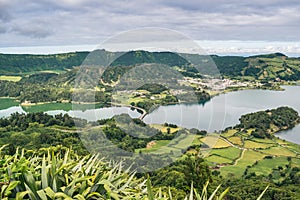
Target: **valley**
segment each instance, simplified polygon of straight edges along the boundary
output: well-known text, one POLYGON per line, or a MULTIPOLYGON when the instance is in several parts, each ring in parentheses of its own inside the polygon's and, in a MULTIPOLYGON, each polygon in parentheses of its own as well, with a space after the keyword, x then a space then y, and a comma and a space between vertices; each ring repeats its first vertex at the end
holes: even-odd
MULTIPOLYGON (((70 148, 77 156, 85 156, 91 153, 101 153, 100 157, 112 157, 125 159, 138 169, 139 163, 148 163, 143 170, 159 169, 150 173, 150 177, 155 189, 169 187, 174 191, 173 195, 180 199, 189 191, 191 180, 200 184, 197 189, 203 188, 199 179, 210 179, 212 187, 217 188, 216 182, 222 182, 222 191, 229 187, 233 190, 227 195, 233 199, 247 186, 251 188, 258 188, 261 193, 267 185, 271 185, 266 194, 269 199, 273 199, 274 195, 297 197, 300 193, 294 186, 298 181, 300 165, 300 143, 292 139, 280 139, 288 131, 295 137, 299 123, 299 114, 300 108, 296 97, 299 93, 300 63, 299 58, 291 58, 279 53, 247 57, 225 56, 209 56, 163 52, 134 51, 125 53, 116 53, 99 50, 100 54, 108 61, 113 60, 103 73, 94 73, 93 69, 80 66, 88 52, 81 52, 53 55, 1 55, 0 67, 0 144, 5 150, 6 154, 14 154, 19 148, 34 152, 52 148, 70 148), (212 59, 219 71, 215 72, 201 68, 208 59, 212 59), (186 167, 200 164, 201 170, 191 176, 187 172, 186 167), (82 82, 80 73, 98 78, 82 82), (161 179, 167 174, 177 174, 172 177, 161 179), (144 82, 138 80, 140 75, 144 82), (150 68, 157 65, 159 68, 150 68)), ((256 197, 256 189, 248 192, 256 197)), ((138 177, 146 177, 146 173, 140 173, 138 177)), ((195 167, 191 171, 199 169, 195 167)))

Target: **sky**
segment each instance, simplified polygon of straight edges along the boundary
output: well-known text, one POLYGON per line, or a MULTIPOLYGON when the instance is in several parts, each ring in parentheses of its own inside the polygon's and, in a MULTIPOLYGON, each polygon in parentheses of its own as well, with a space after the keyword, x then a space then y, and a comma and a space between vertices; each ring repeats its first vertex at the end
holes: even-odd
POLYGON ((300 55, 300 2, 296 0, 253 0, 249 1, 239 0, 189 0, 185 1, 173 0, 116 0, 112 1, 100 0, 0 0, 0 52, 33 52, 38 51, 51 53, 63 51, 91 50, 103 41, 121 32, 139 28, 156 27, 171 29, 179 32, 194 40, 209 53, 224 54, 253 54, 273 52, 281 52, 295 56, 300 55))

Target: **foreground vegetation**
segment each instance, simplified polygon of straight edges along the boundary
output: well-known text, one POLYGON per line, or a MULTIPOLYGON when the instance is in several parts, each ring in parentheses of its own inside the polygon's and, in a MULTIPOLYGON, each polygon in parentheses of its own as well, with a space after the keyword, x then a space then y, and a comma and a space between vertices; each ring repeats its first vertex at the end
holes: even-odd
MULTIPOLYGON (((263 199, 300 199, 300 191, 298 187, 300 179, 300 146, 277 138, 274 133, 294 127, 299 121, 298 113, 291 108, 285 107, 241 115, 240 123, 219 133, 211 133, 194 129, 184 129, 173 124, 155 125, 148 126, 139 119, 131 119, 125 115, 121 115, 116 118, 91 122, 72 118, 67 115, 52 116, 41 113, 34 113, 37 109, 58 108, 70 111, 72 102, 83 102, 96 107, 110 106, 113 99, 116 104, 142 108, 148 112, 158 105, 188 102, 190 96, 187 92, 189 86, 197 97, 193 103, 204 103, 216 94, 210 87, 199 87, 197 81, 203 77, 188 61, 173 53, 166 52, 156 53, 141 51, 134 51, 126 53, 110 65, 99 82, 91 90, 73 89, 78 70, 77 69, 89 52, 52 55, 0 55, 0 96, 5 98, 0 98, 0 109, 4 109, 21 103, 30 114, 14 114, 7 118, 0 120, 0 145, 4 145, 0 154, 0 199, 185 199, 231 199, 235 200, 261 198, 261 194, 269 184, 263 199), (121 87, 116 90, 116 83, 121 82, 120 77, 137 65, 145 63, 155 63, 170 66, 190 81, 178 83, 174 90, 157 83, 148 83, 128 92, 121 87), (106 162, 99 154, 90 155, 85 146, 101 145, 103 141, 97 139, 99 132, 103 132, 104 136, 119 148, 127 151, 129 157, 138 154, 149 162, 161 166, 167 161, 171 160, 172 164, 147 174, 134 172, 124 168, 124 163, 106 162), (156 153, 167 155, 162 159, 156 160, 150 156, 156 153), (97 136, 91 141, 84 141, 90 136, 97 136), (91 135, 86 133, 87 128, 92 128, 91 135), (145 133, 146 138, 141 137, 140 133, 145 133), (182 155, 179 159, 176 154, 182 155)), ((230 79, 235 79, 235 83, 250 82, 254 87, 267 88, 276 88, 285 81, 296 81, 300 79, 299 59, 277 53, 275 54, 248 57, 212 56, 222 75, 230 79)), ((184 55, 200 63, 204 61, 203 57, 198 55, 184 55)), ((101 50, 102 54, 108 57, 118 57, 119 54, 101 50)), ((154 71, 144 71, 144 76, 151 76, 154 71)), ((229 90, 242 89, 238 86, 229 90)), ((132 168, 138 167, 133 164, 132 168)))
MULTIPOLYGON (((137 178, 134 172, 123 168, 122 163, 105 163, 97 155, 93 155, 81 157, 75 154, 72 150, 59 146, 46 149, 40 149, 38 152, 34 151, 17 150, 14 155, 5 155, 5 146, 0 147, 0 191, 0 199, 35 199, 37 200, 56 199, 139 199, 158 200, 177 199, 176 192, 169 187, 169 189, 157 188, 153 187, 149 178, 137 178)), ((220 186, 216 187, 212 192, 208 192, 208 181, 200 187, 202 187, 201 192, 194 188, 192 182, 189 194, 184 199, 193 199, 200 200, 215 199, 219 200, 223 199, 228 191, 227 189, 220 193, 219 190, 220 186)), ((261 199, 267 188, 259 195, 258 200, 261 199)))
MULTIPOLYGON (((106 173, 120 174, 117 169, 124 164, 114 165, 107 165, 105 160, 98 161, 95 155, 91 157, 83 144, 84 140, 79 138, 87 125, 102 129, 110 141, 129 152, 134 152, 146 156, 148 161, 152 159, 147 153, 164 150, 160 153, 172 156, 169 151, 175 152, 179 149, 186 149, 182 157, 178 158, 170 165, 150 173, 149 180, 153 183, 152 193, 166 199, 170 199, 170 192, 173 199, 182 199, 192 191, 195 199, 200 193, 194 193, 194 189, 199 192, 209 179, 210 183, 207 189, 207 194, 213 194, 213 190, 221 184, 215 195, 222 196, 221 191, 225 191, 229 186, 230 190, 226 194, 226 199, 236 199, 257 198, 267 185, 271 185, 264 195, 264 199, 298 199, 300 192, 296 186, 300 179, 300 146, 279 139, 272 135, 265 138, 254 137, 251 133, 256 130, 250 125, 254 119, 257 124, 261 123, 254 113, 246 115, 241 117, 241 123, 235 127, 224 130, 222 134, 208 134, 204 131, 183 129, 173 124, 156 125, 148 126, 136 118, 128 125, 133 129, 138 125, 150 133, 158 129, 157 135, 149 138, 137 138, 124 132, 124 128, 118 128, 114 119, 103 120, 96 122, 88 123, 84 120, 74 119, 67 115, 52 116, 40 113, 15 114, 8 118, 0 120, 0 145, 10 144, 2 150, 2 164, 3 175, 0 182, 4 183, 5 188, 14 179, 13 188, 6 195, 17 195, 17 191, 24 191, 23 195, 34 195, 42 199, 39 195, 45 195, 49 198, 53 198, 54 193, 62 198, 80 198, 82 194, 86 199, 88 195, 94 196, 87 190, 95 180, 93 175, 83 178, 84 174, 76 170, 79 162, 82 170, 86 163, 92 163, 106 173), (47 177, 47 187, 41 185, 43 173, 50 173, 47 177), (36 181, 35 186, 28 187, 27 175, 36 181), (54 173, 53 162, 59 168, 58 173, 54 173), (63 178, 55 179, 63 173, 69 174, 63 178), (82 177, 74 183, 72 177, 82 177), (74 120, 81 126, 76 129, 74 120), (67 159, 70 164, 62 165, 67 159), (42 174, 43 164, 47 167, 42 174), (146 147, 154 141, 154 145, 146 147), (68 148, 60 147, 55 145, 62 145, 68 148), (27 150, 20 151, 20 147, 27 150), (58 182, 53 183, 54 179, 58 182), (13 174, 14 178, 10 179, 13 174)), ((124 194, 119 187, 129 180, 135 180, 134 183, 145 183, 142 187, 136 185, 126 194, 139 195, 137 199, 141 198, 150 199, 146 183, 147 175, 139 172, 134 175, 128 171, 123 176, 127 178, 116 187, 105 181, 98 185, 101 189, 97 195, 110 195, 110 191, 121 198, 124 194), (105 183, 110 185, 104 187, 105 183)), ((289 108, 283 107, 265 112, 269 113, 278 114, 281 123, 288 122, 295 113, 289 108)), ((111 194, 110 198, 117 198, 111 194)), ((126 116, 120 116, 127 120, 126 116)), ((99 145, 99 141, 94 141, 99 145)))

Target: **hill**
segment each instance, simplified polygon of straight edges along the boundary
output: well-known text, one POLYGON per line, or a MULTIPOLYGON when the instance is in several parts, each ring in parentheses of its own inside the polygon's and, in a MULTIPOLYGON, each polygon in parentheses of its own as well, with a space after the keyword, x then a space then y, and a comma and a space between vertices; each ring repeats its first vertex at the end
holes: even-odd
POLYGON ((51 70, 63 70, 70 69, 75 66, 80 66, 82 62, 89 53, 90 52, 77 52, 73 53, 56 54, 50 55, 40 55, 18 54, 0 54, 0 74, 5 75, 14 75, 28 73, 34 73, 38 71, 51 70))
MULTIPOLYGON (((212 55, 211 57, 214 62, 223 76, 233 79, 245 79, 265 81, 280 80, 300 80, 300 58, 290 58, 281 53, 272 53, 274 54, 259 55, 247 57, 237 56, 222 56, 212 55)), ((111 81, 117 79, 118 75, 123 74, 125 69, 143 63, 156 63, 179 67, 180 71, 183 75, 192 77, 199 76, 198 71, 191 65, 189 61, 204 66, 206 61, 203 57, 203 55, 191 54, 177 54, 169 52, 151 52, 143 51, 115 52, 111 52, 103 50, 96 50, 101 52, 101 59, 106 60, 115 60, 109 65, 111 66, 106 73, 111 81)), ((0 75, 20 75, 22 76, 42 71, 63 71, 71 69, 76 66, 80 66, 85 59, 89 54, 89 52, 75 52, 71 53, 46 55, 30 55, 26 54, 22 55, 6 54, 0 54, 0 75)))

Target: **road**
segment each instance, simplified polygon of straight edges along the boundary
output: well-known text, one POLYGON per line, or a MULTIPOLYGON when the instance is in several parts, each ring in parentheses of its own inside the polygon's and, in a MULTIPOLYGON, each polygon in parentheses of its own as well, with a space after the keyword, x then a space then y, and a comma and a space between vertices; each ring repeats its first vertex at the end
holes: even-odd
POLYGON ((142 113, 139 118, 141 120, 143 120, 146 115, 148 114, 146 110, 142 108, 136 106, 128 105, 121 104, 113 102, 109 102, 111 103, 111 105, 122 107, 127 107, 135 109, 141 111, 142 113))

